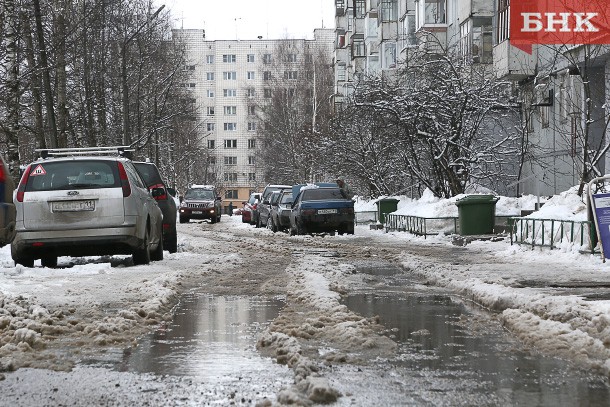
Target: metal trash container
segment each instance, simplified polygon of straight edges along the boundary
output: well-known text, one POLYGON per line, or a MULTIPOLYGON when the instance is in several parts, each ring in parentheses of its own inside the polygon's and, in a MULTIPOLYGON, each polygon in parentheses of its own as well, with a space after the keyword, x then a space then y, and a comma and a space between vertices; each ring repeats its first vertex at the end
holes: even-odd
POLYGON ((472 235, 491 234, 494 232, 496 204, 500 197, 492 195, 470 195, 456 201, 458 208, 458 216, 460 232, 461 235, 472 235))
POLYGON ((378 215, 378 219, 381 224, 385 224, 385 215, 397 210, 397 205, 399 201, 398 199, 390 198, 384 198, 376 201, 378 215))

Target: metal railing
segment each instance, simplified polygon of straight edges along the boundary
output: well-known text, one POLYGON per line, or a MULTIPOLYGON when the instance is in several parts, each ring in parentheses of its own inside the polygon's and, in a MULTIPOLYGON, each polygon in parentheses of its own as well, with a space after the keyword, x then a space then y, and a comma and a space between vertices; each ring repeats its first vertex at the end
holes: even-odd
POLYGON ((357 211, 359 212, 355 212, 355 224, 357 224, 377 223, 378 219, 378 212, 376 211, 357 211))
POLYGON ((385 217, 385 227, 386 231, 402 231, 425 237, 429 235, 448 234, 456 234, 458 230, 458 217, 425 217, 406 215, 387 214, 385 217))
POLYGON ((516 243, 522 245, 538 246, 556 248, 561 244, 565 243, 578 245, 582 248, 586 247, 592 254, 595 248, 593 242, 596 242, 595 234, 595 230, 591 221, 579 221, 521 217, 513 217, 511 220, 512 224, 510 236, 511 240, 511 244, 516 243))

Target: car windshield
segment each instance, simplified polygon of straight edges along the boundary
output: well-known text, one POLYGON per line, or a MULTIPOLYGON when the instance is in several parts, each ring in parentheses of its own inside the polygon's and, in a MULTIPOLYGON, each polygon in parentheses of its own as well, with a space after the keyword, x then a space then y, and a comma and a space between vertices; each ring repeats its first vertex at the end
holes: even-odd
POLYGON ((164 184, 157 169, 152 163, 133 163, 138 172, 145 182, 147 186, 155 185, 160 184, 164 184))
POLYGON ((285 194, 282 196, 281 203, 284 204, 288 204, 292 203, 292 195, 291 193, 289 194, 285 194))
POLYGON ((302 201, 314 200, 325 200, 346 199, 341 193, 339 188, 316 188, 314 189, 308 189, 303 191, 303 196, 302 201))
POLYGON ((203 189, 188 189, 184 197, 185 199, 202 200, 214 200, 215 198, 214 192, 213 190, 203 189))
POLYGON ((257 195, 252 195, 249 200, 249 204, 253 204, 257 202, 259 200, 259 196, 257 195))
POLYGON ((72 189, 112 188, 121 186, 116 161, 88 160, 69 160, 71 161, 51 162, 43 162, 31 164, 30 172, 26 187, 26 191, 40 191, 72 189))

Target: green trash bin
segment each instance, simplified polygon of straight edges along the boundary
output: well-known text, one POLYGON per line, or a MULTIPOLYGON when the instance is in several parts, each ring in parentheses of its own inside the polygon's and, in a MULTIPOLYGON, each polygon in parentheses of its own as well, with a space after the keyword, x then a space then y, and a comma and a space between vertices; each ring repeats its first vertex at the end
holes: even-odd
POLYGON ((456 201, 458 208, 458 216, 460 232, 461 235, 472 235, 491 234, 494 232, 496 204, 500 197, 492 195, 470 195, 456 201))
POLYGON ((393 212, 397 210, 397 205, 399 201, 398 199, 390 198, 384 198, 377 201, 376 204, 378 209, 377 211, 378 215, 378 219, 381 224, 385 224, 385 215, 393 212))

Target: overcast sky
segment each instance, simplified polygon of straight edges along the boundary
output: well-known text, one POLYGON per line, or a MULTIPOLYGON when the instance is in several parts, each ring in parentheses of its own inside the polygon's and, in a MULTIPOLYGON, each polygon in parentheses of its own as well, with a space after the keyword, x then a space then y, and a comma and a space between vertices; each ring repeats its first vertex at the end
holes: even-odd
POLYGON ((334 0, 226 0, 222 1, 204 0, 159 0, 159 4, 165 4, 170 11, 175 21, 173 27, 187 29, 192 28, 205 29, 207 40, 236 39, 255 39, 260 35, 267 39, 290 38, 303 38, 312 39, 314 28, 334 28, 334 0))

